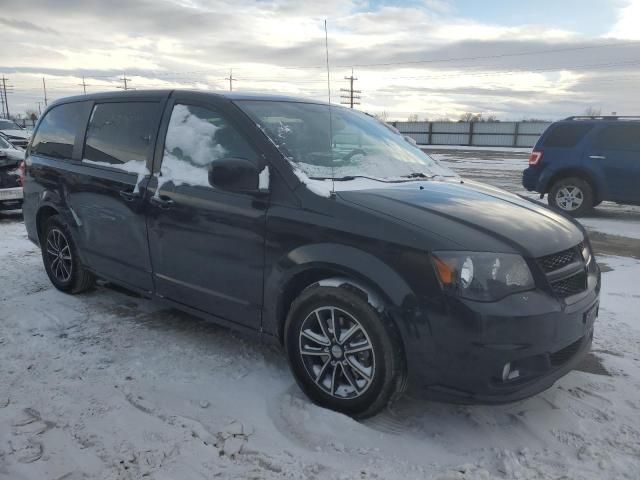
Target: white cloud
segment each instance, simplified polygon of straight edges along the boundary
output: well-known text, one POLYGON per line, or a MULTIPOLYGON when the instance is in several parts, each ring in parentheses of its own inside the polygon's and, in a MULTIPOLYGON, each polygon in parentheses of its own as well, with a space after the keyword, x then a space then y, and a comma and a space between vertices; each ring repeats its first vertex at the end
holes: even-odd
MULTIPOLYGON (((235 89, 286 93, 326 99, 326 80, 324 68, 284 68, 288 66, 322 66, 324 62, 324 17, 329 19, 329 38, 334 92, 346 86, 342 76, 349 74, 351 65, 466 58, 458 61, 356 68, 357 88, 364 90, 362 108, 372 112, 386 110, 396 119, 415 112, 425 116, 457 115, 465 111, 492 110, 507 119, 528 115, 556 117, 575 113, 581 102, 593 105, 601 81, 602 102, 610 102, 612 110, 640 110, 640 101, 628 85, 613 89, 617 76, 627 76, 634 66, 615 67, 622 62, 637 59, 640 48, 601 48, 520 56, 524 52, 591 46, 599 40, 581 38, 574 32, 549 25, 527 25, 505 26, 495 22, 483 23, 465 17, 446 0, 426 0, 406 6, 383 6, 372 10, 366 0, 277 1, 220 0, 58 0, 54 8, 48 0, 3 0, 2 17, 15 33, 4 38, 0 56, 0 71, 9 76, 15 88, 9 99, 15 109, 34 108, 36 101, 41 101, 41 75, 46 74, 50 99, 81 92, 81 76, 87 76, 88 92, 116 88, 124 70, 136 88, 178 88, 225 89, 229 67, 238 79, 235 89), (54 28, 38 28, 20 19, 44 16, 54 28), (584 65, 609 64, 590 72, 584 65), (588 81, 590 90, 580 87, 588 81)), ((636 34, 640 0, 624 5, 618 25, 618 36, 636 34)))
POLYGON ((610 31, 609 36, 624 39, 640 39, 640 0, 627 0, 625 5, 619 10, 617 21, 612 30, 610 31))

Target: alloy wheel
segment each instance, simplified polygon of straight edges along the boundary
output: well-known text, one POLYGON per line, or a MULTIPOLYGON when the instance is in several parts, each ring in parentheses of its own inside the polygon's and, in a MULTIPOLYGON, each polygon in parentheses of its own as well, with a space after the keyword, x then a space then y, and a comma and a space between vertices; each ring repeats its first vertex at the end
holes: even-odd
POLYGON ((46 246, 47 257, 52 275, 60 282, 64 283, 70 280, 72 272, 72 259, 70 245, 64 233, 59 228, 54 228, 48 231, 46 246))
POLYGON ((558 190, 555 200, 557 205, 562 209, 566 211, 574 211, 580 208, 584 201, 584 195, 581 189, 575 186, 567 185, 558 190))
POLYGON ((375 375, 375 353, 370 339, 366 331, 354 316, 337 307, 327 306, 315 310, 309 314, 302 324, 299 335, 299 350, 306 372, 319 388, 331 396, 341 399, 351 399, 359 397, 370 387, 375 375))

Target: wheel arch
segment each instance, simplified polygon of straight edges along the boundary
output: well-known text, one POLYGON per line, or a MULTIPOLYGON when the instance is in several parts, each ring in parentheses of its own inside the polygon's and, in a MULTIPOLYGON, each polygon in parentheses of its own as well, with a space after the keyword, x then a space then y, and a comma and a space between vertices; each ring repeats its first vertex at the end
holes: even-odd
POLYGON ((42 245, 42 240, 43 230, 46 223, 49 218, 55 215, 60 215, 59 211, 51 205, 42 205, 38 210, 36 216, 36 226, 39 244, 42 245))
POLYGON ((373 255, 353 247, 329 244, 316 244, 297 248, 281 259, 272 270, 266 281, 263 329, 268 333, 277 337, 278 341, 282 344, 286 319, 292 302, 306 289, 317 284, 350 288, 357 292, 375 308, 381 311, 396 307, 401 307, 413 293, 404 279, 388 265, 373 255))
POLYGON ((584 169, 576 168, 566 168, 568 169, 563 169, 556 172, 548 179, 544 189, 544 193, 549 194, 555 183, 563 179, 573 177, 579 178, 587 182, 593 188, 594 202, 596 203, 602 200, 603 188, 599 183, 594 175, 584 169))

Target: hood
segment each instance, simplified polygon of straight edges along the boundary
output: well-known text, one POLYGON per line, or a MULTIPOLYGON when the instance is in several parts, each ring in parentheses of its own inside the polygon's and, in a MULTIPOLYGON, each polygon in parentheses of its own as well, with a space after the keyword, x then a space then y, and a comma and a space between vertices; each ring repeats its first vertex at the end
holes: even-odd
POLYGON ((27 139, 31 138, 29 132, 22 130, 18 130, 14 129, 12 130, 0 130, 1 132, 10 137, 15 137, 20 138, 27 139))
POLYGON ((410 223, 434 234, 448 238, 452 242, 451 249, 488 251, 504 251, 505 247, 533 257, 538 257, 568 249, 582 242, 584 238, 583 230, 574 221, 543 206, 491 186, 465 180, 464 183, 457 181, 428 181, 388 184, 376 189, 338 192, 342 199, 410 223), (497 245, 497 240, 504 245, 497 245))

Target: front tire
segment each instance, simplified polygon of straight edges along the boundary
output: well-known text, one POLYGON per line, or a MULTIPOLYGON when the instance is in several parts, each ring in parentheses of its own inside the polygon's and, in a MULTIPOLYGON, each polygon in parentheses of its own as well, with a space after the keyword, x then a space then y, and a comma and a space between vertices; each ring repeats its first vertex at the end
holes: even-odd
POLYGON ((366 300, 348 288, 314 286, 305 290, 292 304, 285 328, 285 345, 291 368, 298 384, 308 397, 316 404, 358 418, 364 418, 376 414, 401 393, 405 372, 404 357, 396 331, 390 320, 383 314, 375 310, 366 300))
POLYGON ((573 216, 582 216, 590 213, 594 206, 595 202, 593 188, 588 182, 580 178, 574 177, 568 177, 555 182, 549 191, 548 202, 551 207, 569 214, 573 216))
POLYGON ((91 289, 96 281, 93 274, 85 269, 80 261, 75 243, 68 227, 58 214, 48 218, 43 230, 41 246, 43 261, 47 275, 55 288, 66 293, 79 293, 91 289))

